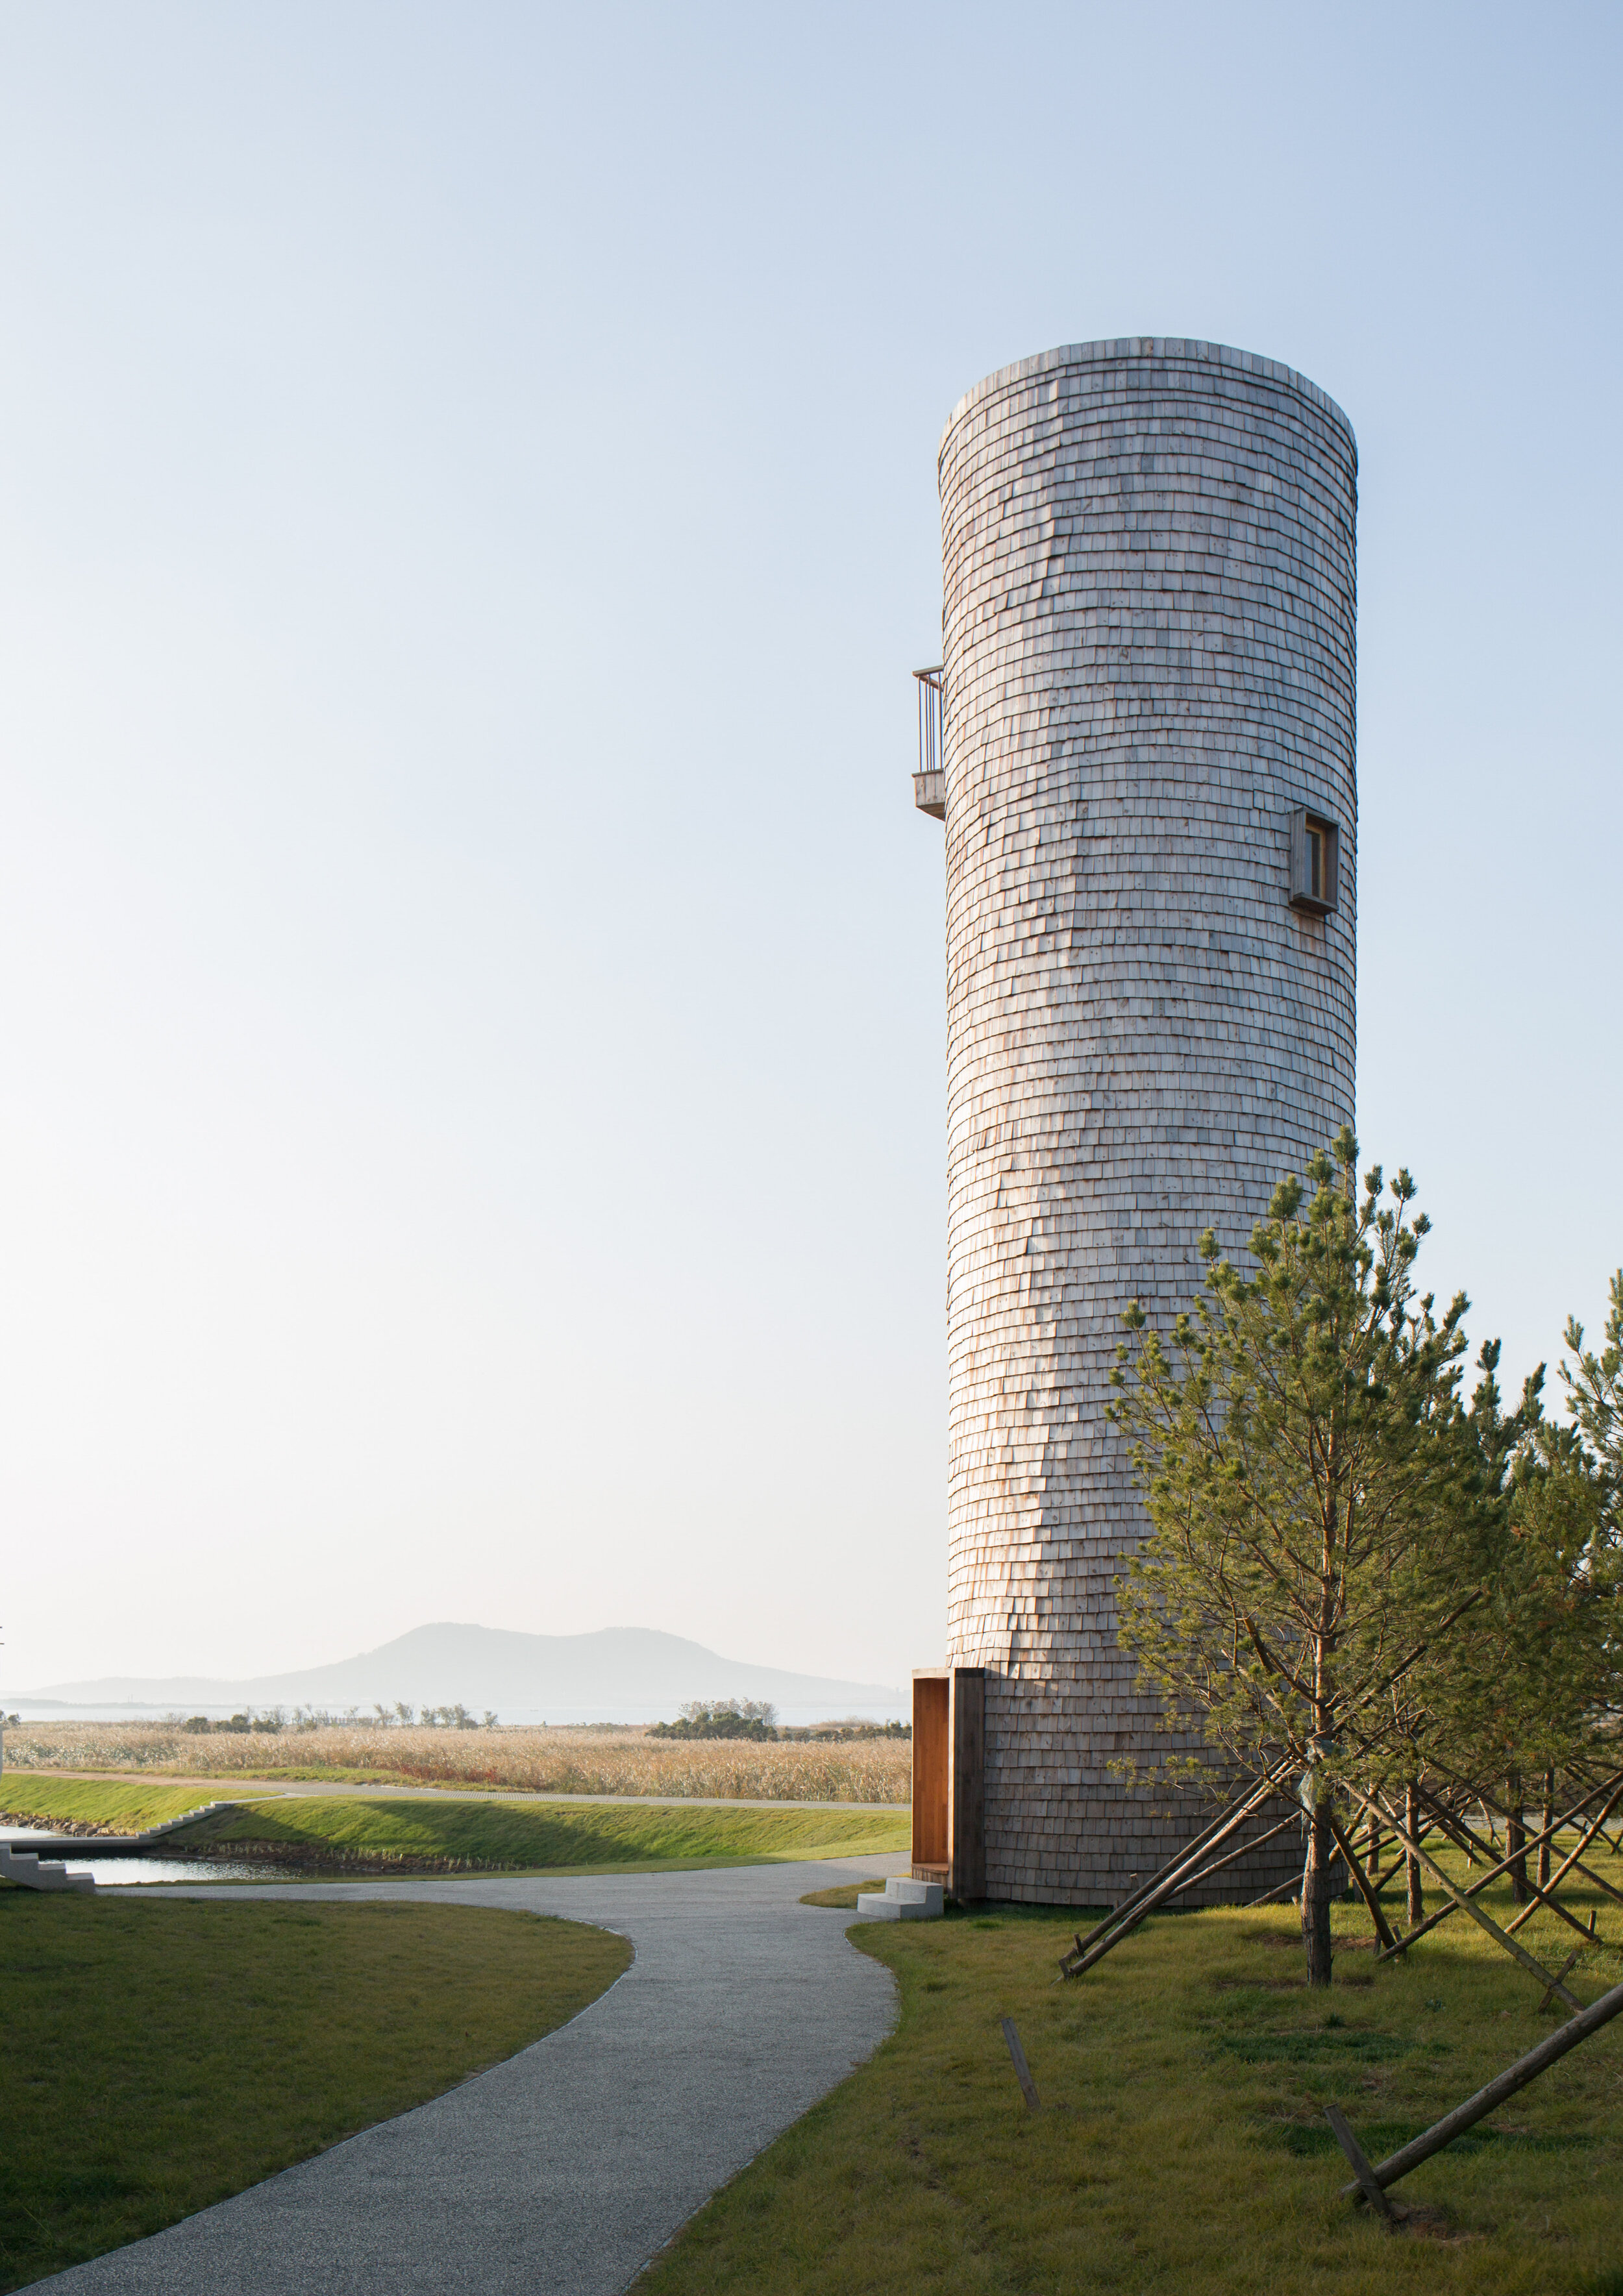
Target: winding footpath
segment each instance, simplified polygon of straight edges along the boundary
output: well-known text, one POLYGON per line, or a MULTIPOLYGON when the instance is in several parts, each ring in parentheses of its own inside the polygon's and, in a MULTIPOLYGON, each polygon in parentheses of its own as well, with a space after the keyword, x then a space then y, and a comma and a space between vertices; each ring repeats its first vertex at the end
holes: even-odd
POLYGON ((850 1915, 799 1905, 801 1894, 907 1866, 896 1856, 676 1874, 542 1879, 442 1880, 233 1889, 234 1898, 409 1898, 529 1910, 598 1924, 627 1936, 636 1957, 623 1977, 566 2026, 430 2103, 368 2130, 156 2235, 34 2284, 76 2296, 618 2296, 705 2199, 875 2050, 896 2021, 890 1973, 846 1941, 850 1915))

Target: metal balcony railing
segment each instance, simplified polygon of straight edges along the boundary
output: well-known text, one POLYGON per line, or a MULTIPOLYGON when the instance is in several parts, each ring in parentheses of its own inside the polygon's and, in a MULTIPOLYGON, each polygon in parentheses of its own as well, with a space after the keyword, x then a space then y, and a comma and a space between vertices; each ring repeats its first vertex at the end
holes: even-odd
POLYGON ((945 819, 945 784, 942 742, 942 727, 945 699, 942 666, 916 670, 919 717, 919 767, 914 776, 915 807, 939 819, 945 819))

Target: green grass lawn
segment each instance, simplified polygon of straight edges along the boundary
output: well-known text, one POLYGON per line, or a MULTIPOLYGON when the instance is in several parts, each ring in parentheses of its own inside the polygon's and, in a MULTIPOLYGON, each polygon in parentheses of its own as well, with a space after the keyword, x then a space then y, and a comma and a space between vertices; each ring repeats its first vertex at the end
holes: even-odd
POLYGON ((29 1824, 46 1824, 65 1821, 89 1822, 134 1833, 173 1819, 213 1800, 225 1798, 226 1788, 177 1787, 141 1781, 120 1784, 57 1779, 47 1774, 8 1771, 0 1776, 0 1810, 29 1824))
MULTIPOLYGON (((1307 1991, 1294 1910, 1160 1916, 1078 1982, 1054 1981, 1078 1916, 995 1907, 932 1923, 857 1926, 853 1940, 898 1973, 902 2021, 878 2054, 719 2194, 637 2284, 637 2296, 891 2296, 898 2289, 971 2296, 1135 2296, 1152 2289, 1183 2296, 1623 2296, 1623 2019, 1592 2038, 1457 2144, 1405 2179, 1395 2196, 1436 2210, 1426 2227, 1389 2235, 1338 2194, 1348 2174, 1323 2116, 1325 2101, 1338 2102, 1375 2160, 1420 2131, 1555 2028, 1557 2013, 1538 2013, 1539 1987, 1458 1914, 1400 1962, 1376 1968, 1371 1949, 1340 1951, 1331 1993, 1307 1991), (1027 2113, 998 2025, 1014 2018, 1044 2108, 1027 2113)), ((1584 2002, 1619 1981, 1623 1956, 1592 1950, 1568 1982, 1584 2002)), ((1551 1969, 1578 1939, 1541 1913, 1521 1936, 1551 1969)), ((1342 1945, 1370 1934, 1362 1906, 1334 1909, 1342 1945)), ((1623 1907, 1594 1892, 1595 1905, 1602 1935, 1623 1939, 1623 1907)), ((1504 1888, 1487 1899, 1502 1923, 1512 1909, 1504 1888)), ((1623 1860, 1592 1861, 1623 1887, 1623 1860)))
POLYGON ((266 1800, 205 1819, 184 1840, 222 1848, 264 1842, 402 1864, 448 1860, 531 1872, 652 1871, 906 1851, 910 1837, 908 1814, 820 1808, 578 1804, 512 1805, 429 1795, 378 1800, 309 1797, 266 1800))
POLYGON ((872 1877, 857 1882, 806 1894, 799 1901, 807 1906, 855 1911, 860 1893, 882 1892, 885 1887, 884 1877, 872 1877))
POLYGON ((4 1980, 4 2046, 0 2051, 0 2289, 10 2289, 161 2228, 368 2126, 431 2097, 564 2022, 609 1986, 631 1959, 626 1941, 600 1930, 515 1912, 416 1905, 153 1901, 124 1891, 89 1900, 0 1888, 0 1980, 4 1980))

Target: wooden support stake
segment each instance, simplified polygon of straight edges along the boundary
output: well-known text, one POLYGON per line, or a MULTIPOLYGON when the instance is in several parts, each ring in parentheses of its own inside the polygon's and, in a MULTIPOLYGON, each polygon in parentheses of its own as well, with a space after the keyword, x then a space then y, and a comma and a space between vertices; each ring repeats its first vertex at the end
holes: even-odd
MULTIPOLYGON (((1381 1959, 1404 1952, 1422 1936, 1445 1920, 1458 1907, 1455 1903, 1440 1908, 1418 1923, 1399 1940, 1381 1954, 1381 1959)), ((1526 1844, 1523 1852, 1512 1853, 1488 1870, 1480 1880, 1473 1882, 1464 1895, 1471 1898, 1485 1889, 1507 1870, 1516 1857, 1539 1846, 1538 1841, 1526 1844)), ((1573 1818, 1578 1816, 1590 1802, 1619 1783, 1614 1778, 1603 1784, 1562 1816, 1549 1831, 1553 1833, 1573 1818)), ((1539 1898, 1536 1898, 1512 1921, 1504 1934, 1510 1937, 1538 1908, 1539 1898)), ((1555 1878, 1557 1883, 1578 1856, 1575 1850, 1555 1878)), ((1580 1839, 1579 1850, 1585 1846, 1585 1841, 1580 1839)), ((1556 1908, 1570 1921, 1563 1909, 1556 1908)), ((1425 1836, 1423 1833, 1418 1838, 1423 1842, 1425 1836)))
MULTIPOLYGON (((1169 1874, 1187 1864, 1190 1858, 1204 1850, 1231 1823, 1236 1814, 1254 1807, 1255 1787, 1236 1803, 1228 1806, 1169 1861, 1139 1886, 1130 1890, 1127 1897, 1086 1933, 1074 1932, 1074 1956, 1078 1960, 1119 1924, 1127 1919, 1169 1874)), ((1066 1965, 1074 1958, 1070 1954, 1061 1962, 1062 1974, 1072 1973, 1066 1965)), ((1135 1874, 1129 1881, 1138 1881, 1135 1874)))
POLYGON ((1244 1910, 1251 1910, 1278 1902, 1299 1891, 1302 1879, 1299 1874, 1246 1904, 1244 1910))
POLYGON ((1034 2112, 1040 2111, 1040 2100, 1013 2022, 1009 2017, 1001 2019, 1001 2028, 1029 2110, 1034 2112))
MULTIPOLYGON (((1265 1833, 1217 1859, 1211 1865, 1203 1866, 1172 1893, 1173 1898, 1184 1894, 1228 1866, 1253 1854, 1282 1833, 1299 1824, 1299 1813, 1294 1810, 1289 1816, 1265 1833)), ((1289 1886, 1298 1886, 1294 1879, 1289 1886)))
MULTIPOLYGON (((1497 1870, 1501 1872, 1517 1868, 1520 1892, 1529 1892, 1522 1918, 1542 1906, 1553 1913, 1581 1936, 1586 1934, 1583 1923, 1555 1898, 1528 1879, 1525 1869, 1525 1859, 1530 1845, 1523 1832, 1520 1848, 1509 1847, 1515 1830, 1507 1820, 1507 1853, 1497 1870)), ((1512 1919, 1508 1929, 1502 1933, 1508 1939, 1521 1924, 1521 1919, 1512 1919)), ((1472 1895, 1484 1884, 1477 1882, 1467 1895, 1472 1895)), ((1428 1800, 1422 1790, 1422 1800, 1428 1800)))
MULTIPOLYGON (((1540 1882, 1538 1898, 1557 1888, 1571 1868, 1578 1864, 1579 1857, 1619 1800, 1623 1800, 1623 1784, 1614 1780, 1608 1783, 1617 1787, 1605 1802, 1599 1815, 1586 1833, 1580 1826, 1580 1838, 1572 1851, 1564 1858, 1553 1875, 1540 1882)), ((1537 1897, 1509 1923, 1507 1933, 1513 1933, 1537 1908, 1537 1897)), ((1540 1842, 1541 1857, 1549 1846, 1548 1840, 1540 1842)), ((1553 1838, 1560 1824, 1548 1828, 1549 1836, 1553 1838)), ((1593 1913, 1590 1921, 1590 1931, 1594 1930, 1593 1913)), ((1596 1792, 1606 1792, 1608 1788, 1603 1787, 1596 1792)))
POLYGON ((1208 1858, 1280 1789, 1282 1765, 1266 1774, 1215 1824, 1204 1830, 1193 1844, 1172 1860, 1094 1930, 1059 1963, 1062 1978, 1070 1980, 1094 1965, 1152 1913, 1195 1879, 1201 1858, 1208 1858))
POLYGON ((1358 2185, 1366 2198, 1390 2226, 1394 2221, 1392 2207, 1376 2174, 1339 2107, 1331 2103, 1325 2106, 1325 2115, 1340 2145, 1355 2172, 1358 2185))
MULTIPOLYGON (((1623 2010, 1623 1984, 1619 1984, 1573 2018, 1429 2130, 1373 2169, 1374 2177, 1382 2188, 1391 2185, 1484 2117, 1623 2010)), ((1358 2183, 1342 2187, 1343 2196, 1350 2197, 1362 2187, 1358 2183)))
MULTIPOLYGON (((1401 1851, 1378 1877, 1373 1877, 1373 1886, 1378 1894, 1401 1876, 1406 1863, 1406 1851, 1401 1851)), ((1418 1837, 1422 1841, 1428 1839, 1432 1829, 1428 1822, 1418 1837)))
POLYGON ((1193 1860, 1217 1847, 1274 1792, 1281 1789, 1287 1773, 1284 1766, 1277 1765, 1252 1784, 1240 1799, 1225 1808, 1182 1849, 1135 1889, 1084 1937, 1078 1935, 1076 1944, 1078 1954, 1086 1952, 1113 1928, 1136 1912, 1173 1873, 1184 1871, 1193 1860))
POLYGON ((1389 1951, 1396 1951, 1397 1941, 1379 1902, 1378 1897, 1353 1849, 1350 1841, 1332 1812, 1330 1819, 1332 1833, 1350 1875, 1372 1917, 1381 1944, 1389 1951))
MULTIPOLYGON (((1558 1980, 1564 1980, 1577 1964, 1579 1956, 1575 1949, 1568 1957, 1561 1971, 1557 1973, 1558 1980)), ((1553 1988, 1546 1989, 1538 2005, 1541 2012, 1548 2008, 1554 1997, 1553 1988)))
MULTIPOLYGON (((1582 2005, 1533 1956, 1511 1938, 1468 1896, 1462 1895, 1446 1872, 1413 1840, 1403 1824, 1388 1811, 1387 1818, 1398 1838, 1414 1849, 1420 1859, 1458 1905, 1533 1976, 1556 1992, 1576 2015, 1582 2005)), ((1368 1807, 1366 1800, 1355 1786, 1346 1784, 1343 1790, 1353 1799, 1368 1807)))
POLYGON ((1574 1870, 1593 1884, 1619 1902, 1623 1902, 1623 1892, 1579 1861, 1575 1863, 1574 1870))

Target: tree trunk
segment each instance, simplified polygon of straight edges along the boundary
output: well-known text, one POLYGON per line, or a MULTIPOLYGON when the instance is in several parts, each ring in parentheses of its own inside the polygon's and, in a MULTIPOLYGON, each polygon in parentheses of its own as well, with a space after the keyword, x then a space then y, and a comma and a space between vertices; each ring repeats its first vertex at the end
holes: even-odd
MULTIPOLYGON (((1424 1918, 1422 1870, 1418 1857, 1412 1849, 1406 1853, 1406 1865, 1407 1892, 1407 1923, 1412 1928, 1424 1918)), ((1416 1783, 1412 1781, 1405 1788, 1405 1829, 1411 1841, 1419 1841, 1422 1823, 1416 1783)))
POLYGON ((1526 1861, 1524 1853, 1526 1838, 1523 1822, 1522 1784, 1519 1775, 1512 1774, 1508 1781, 1506 1834, 1506 1853, 1512 1860, 1509 1871, 1514 1899, 1518 1906, 1524 1906, 1529 1902, 1526 1861))
MULTIPOLYGON (((1366 1868, 1373 1879, 1379 1872, 1381 1839, 1381 1827, 1378 1813, 1372 1808, 1367 1817, 1367 1835, 1366 1868)), ((1375 1790, 1373 1784, 1367 1789, 1373 1798, 1375 1790)))
POLYGON ((1555 1777, 1553 1770, 1546 1769, 1543 1780, 1543 1805, 1540 1822, 1540 1831, 1545 1837, 1541 1842, 1537 1855, 1537 1882, 1540 1890, 1547 1890, 1550 1879, 1551 1865, 1551 1844, 1549 1832, 1555 1816, 1554 1802, 1555 1777))
POLYGON ((1327 1800, 1316 1804, 1309 1822, 1301 1896, 1301 1923, 1307 1954, 1307 1977, 1310 1987, 1328 1987, 1332 1982, 1332 1947, 1331 1930, 1331 1868, 1336 1852, 1327 1800))

